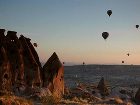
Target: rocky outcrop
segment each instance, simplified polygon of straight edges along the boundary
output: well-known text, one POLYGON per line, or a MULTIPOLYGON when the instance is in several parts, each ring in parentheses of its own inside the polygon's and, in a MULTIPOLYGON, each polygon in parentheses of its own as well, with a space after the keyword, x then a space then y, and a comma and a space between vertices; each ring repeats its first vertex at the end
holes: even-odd
POLYGON ((106 82, 105 82, 103 77, 102 77, 97 87, 99 89, 100 93, 103 97, 106 96, 110 95, 109 94, 109 90, 106 84, 106 82))
POLYGON ((6 94, 10 92, 11 92, 11 86, 12 86, 11 84, 12 80, 11 82, 12 78, 12 75, 10 69, 11 71, 11 66, 6 54, 8 53, 6 51, 3 46, 2 48, 1 46, 0 51, 0 61, 2 61, 0 65, 0 95, 6 94))
POLYGON ((34 55, 33 54, 36 52, 34 48, 34 53, 33 52, 31 49, 32 45, 29 38, 27 38, 22 35, 21 35, 19 39, 21 43, 24 50, 23 49, 24 60, 25 66, 26 64, 25 71, 25 77, 26 81, 25 79, 27 85, 30 87, 36 86, 40 86, 41 84, 40 69, 41 67, 38 65, 37 60, 38 60, 39 63, 39 59, 37 59, 36 61, 35 57, 37 53, 34 55))
POLYGON ((60 61, 58 57, 55 52, 54 52, 51 57, 50 57, 46 63, 43 67, 43 86, 49 88, 53 95, 54 95, 59 98, 62 97, 63 93, 64 95, 64 70, 63 66, 60 61))
POLYGON ((5 49, 6 45, 6 40, 4 39, 6 39, 4 34, 5 30, 4 29, 0 29, 0 95, 6 94, 11 91, 11 86, 12 78, 11 69, 11 65, 7 56, 7 50, 5 49))
POLYGON ((5 34, 4 36, 5 29, 0 29, 0 46, 4 46, 5 44, 5 34))
MULTIPOLYGON (((0 95, 3 95, 9 93, 15 93, 15 95, 24 94, 24 95, 28 94, 29 95, 41 97, 47 94, 47 92, 48 88, 52 95, 58 97, 56 98, 61 98, 64 93, 64 68, 55 52, 53 54, 42 68, 39 58, 39 57, 32 43, 30 38, 26 38, 26 37, 22 35, 18 38, 15 31, 8 31, 6 36, 5 33, 5 29, 0 29, 0 95)), ((37 45, 34 46, 37 47, 37 45)))
POLYGON ((140 105, 140 88, 139 88, 135 96, 135 101, 137 105, 140 105))
POLYGON ((6 36, 6 46, 8 59, 11 65, 12 79, 12 83, 13 87, 16 83, 16 82, 20 82, 20 84, 23 80, 24 74, 24 64, 22 50, 23 50, 20 42, 18 39, 17 34, 16 36, 17 32, 13 31, 8 31, 7 35, 6 36))

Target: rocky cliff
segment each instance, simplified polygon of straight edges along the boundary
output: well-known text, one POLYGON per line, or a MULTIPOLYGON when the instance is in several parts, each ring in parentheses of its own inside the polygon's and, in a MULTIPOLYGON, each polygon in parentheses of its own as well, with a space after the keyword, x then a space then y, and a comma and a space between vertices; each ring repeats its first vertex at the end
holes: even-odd
POLYGON ((0 91, 1 89, 0 93, 1 95, 5 94, 14 93, 16 94, 16 92, 20 93, 20 91, 25 91, 26 93, 28 89, 33 90, 31 89, 38 88, 49 88, 52 93, 59 97, 62 97, 64 89, 64 82, 63 73, 64 71, 63 66, 60 61, 58 57, 55 52, 52 56, 51 56, 44 66, 42 67, 40 62, 39 57, 32 43, 31 44, 31 39, 26 37, 22 35, 18 38, 16 34, 18 33, 14 31, 8 31, 6 36, 5 34, 5 29, 0 29, 0 91))

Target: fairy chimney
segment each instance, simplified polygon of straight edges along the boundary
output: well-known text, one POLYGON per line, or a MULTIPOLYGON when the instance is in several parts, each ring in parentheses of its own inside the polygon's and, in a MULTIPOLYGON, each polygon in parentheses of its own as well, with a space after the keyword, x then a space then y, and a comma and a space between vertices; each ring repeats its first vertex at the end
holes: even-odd
POLYGON ((109 94, 109 90, 105 82, 104 77, 102 77, 97 87, 97 88, 100 92, 100 93, 104 98, 104 96, 108 96, 109 94))
POLYGON ((17 87, 19 89, 20 86, 28 87, 41 86, 41 82, 42 82, 40 73, 42 69, 37 52, 36 53, 35 49, 30 41, 32 40, 21 35, 19 39, 16 34, 18 33, 14 31, 8 31, 6 36, 4 35, 5 31, 5 29, 0 29, 0 90, 3 91, 5 91, 3 90, 9 91, 13 89, 13 93, 17 87))
POLYGON ((24 64, 22 52, 22 48, 21 43, 20 43, 16 34, 18 33, 14 31, 8 31, 6 37, 6 45, 7 49, 8 59, 10 62, 11 66, 12 78, 12 82, 13 86, 15 85, 18 80, 18 82, 21 81, 19 82, 23 81, 24 71, 24 64))
POLYGON ((7 94, 7 93, 12 91, 11 88, 11 81, 12 83, 11 78, 12 80, 11 71, 11 67, 10 69, 11 66, 8 59, 6 50, 5 49, 3 46, 0 46, 0 95, 7 94))
POLYGON ((41 65, 38 54, 37 53, 33 45, 30 41, 32 40, 28 38, 26 38, 27 43, 34 57, 36 62, 38 65, 40 69, 42 69, 41 65))
POLYGON ((4 42, 5 38, 5 34, 4 36, 5 29, 0 29, 0 46, 4 46, 3 45, 5 41, 4 42))
POLYGON ((11 74, 10 68, 11 66, 8 59, 6 48, 6 43, 5 45, 6 39, 4 34, 5 30, 6 29, 0 29, 0 95, 6 94, 8 94, 6 93, 11 91, 11 77, 12 79, 11 74))
POLYGON ((31 44, 31 39, 27 38, 25 38, 28 45, 31 51, 37 66, 39 67, 39 70, 40 74, 39 72, 40 76, 39 79, 40 77, 42 81, 42 67, 40 62, 39 57, 32 43, 31 44))
POLYGON ((140 88, 139 88, 135 96, 135 101, 137 105, 140 105, 140 88))
POLYGON ((63 66, 55 52, 54 52, 50 58, 48 60, 43 67, 43 87, 45 87, 49 88, 53 95, 58 98, 61 98, 64 93, 64 70, 63 66))
POLYGON ((0 36, 1 38, 5 36, 4 33, 5 33, 5 29, 0 29, 0 36))
POLYGON ((36 58, 35 60, 35 56, 34 53, 36 52, 35 49, 33 54, 33 51, 31 49, 32 43, 31 45, 30 39, 25 37, 22 35, 21 35, 19 39, 22 45, 23 49, 24 60, 25 66, 25 75, 24 73, 25 77, 26 85, 30 87, 39 86, 41 85, 40 69, 39 63, 38 65, 36 58))

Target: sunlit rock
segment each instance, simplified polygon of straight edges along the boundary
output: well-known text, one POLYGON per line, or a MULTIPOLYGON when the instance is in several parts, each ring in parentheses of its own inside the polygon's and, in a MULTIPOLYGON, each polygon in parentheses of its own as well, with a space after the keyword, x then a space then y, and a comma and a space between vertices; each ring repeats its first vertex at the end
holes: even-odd
POLYGON ((43 67, 43 87, 45 87, 49 88, 53 95, 59 98, 61 98, 64 93, 64 70, 63 66, 60 61, 57 55, 55 54, 57 53, 53 53, 53 55, 51 56, 43 67))

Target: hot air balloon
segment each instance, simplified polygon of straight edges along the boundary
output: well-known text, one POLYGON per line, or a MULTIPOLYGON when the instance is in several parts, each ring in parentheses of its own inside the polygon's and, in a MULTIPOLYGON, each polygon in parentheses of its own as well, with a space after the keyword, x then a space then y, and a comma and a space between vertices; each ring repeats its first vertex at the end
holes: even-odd
POLYGON ((83 62, 83 65, 85 65, 85 62, 83 62))
POLYGON ((110 17, 112 13, 112 10, 108 10, 107 13, 109 16, 110 17))
POLYGON ((139 27, 139 25, 136 25, 137 30, 139 27))
POLYGON ((121 62, 124 63, 124 61, 121 62))
POLYGON ((131 54, 128 53, 127 55, 129 56, 131 54))
POLYGON ((33 43, 34 46, 37 47, 37 43, 33 43))
POLYGON ((108 38, 109 34, 108 32, 104 32, 103 31, 102 36, 105 40, 108 38))

